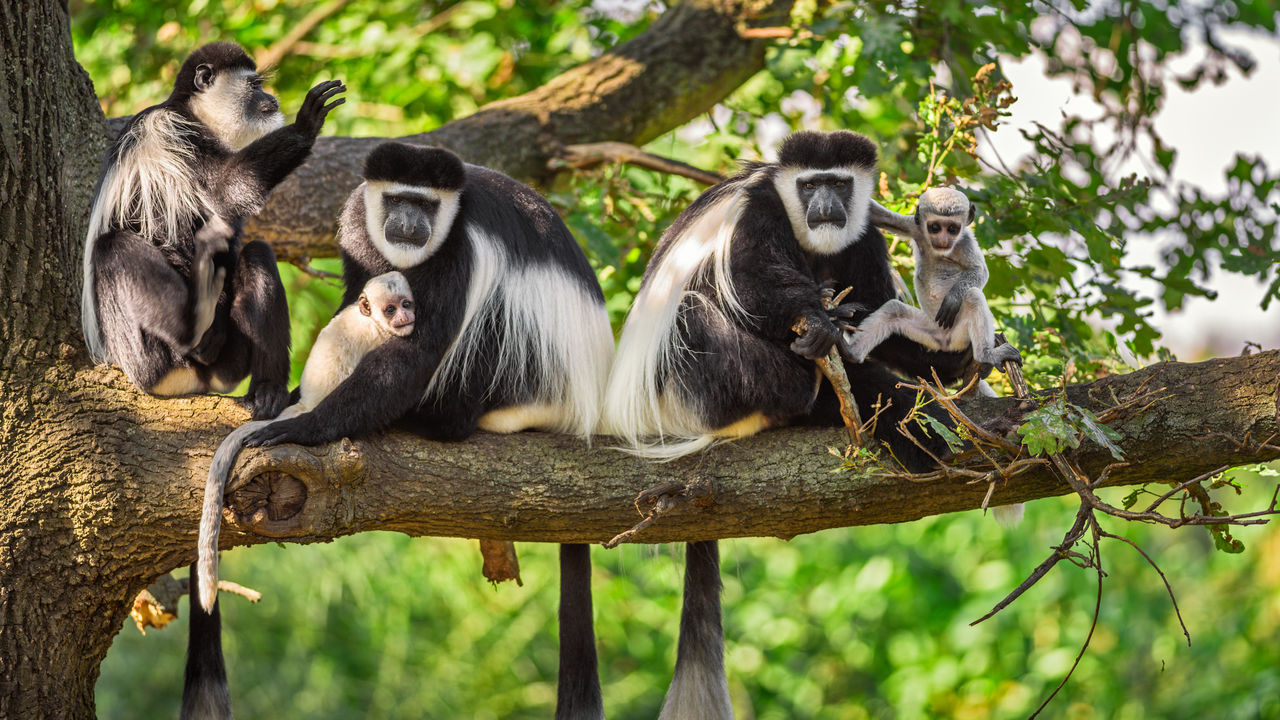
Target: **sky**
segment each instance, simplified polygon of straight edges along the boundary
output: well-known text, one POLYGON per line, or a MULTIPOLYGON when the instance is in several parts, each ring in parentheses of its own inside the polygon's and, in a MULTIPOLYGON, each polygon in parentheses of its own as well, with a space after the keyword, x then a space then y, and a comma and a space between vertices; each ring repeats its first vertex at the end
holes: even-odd
MULTIPOLYGON (((1237 153, 1261 156, 1273 171, 1280 166, 1280 50, 1280 38, 1240 32, 1222 32, 1223 41, 1247 49, 1258 63, 1248 78, 1233 69, 1230 79, 1220 87, 1206 84, 1191 93, 1172 86, 1165 106, 1156 120, 1156 128, 1167 144, 1179 150, 1174 170, 1175 179, 1196 184, 1212 195, 1225 193, 1224 175, 1237 153)), ((1267 349, 1280 347, 1280 303, 1273 303, 1267 312, 1259 308, 1265 285, 1251 278, 1219 272, 1206 283, 1219 293, 1217 299, 1189 298, 1177 313, 1156 312, 1151 323, 1164 333, 1164 343, 1182 360, 1238 354, 1249 340, 1267 349)), ((1019 60, 1005 60, 1001 65, 1018 99, 1007 124, 985 138, 1010 165, 1030 148, 1019 132, 1038 122, 1057 128, 1064 113, 1095 116, 1093 99, 1074 91, 1068 79, 1046 79, 1042 54, 1019 60)), ((1129 237, 1133 265, 1146 264, 1159 265, 1160 236, 1129 237)), ((1198 54, 1194 47, 1171 67, 1184 71, 1198 54)), ((1155 284, 1135 278, 1132 285, 1150 296, 1155 295, 1155 284)), ((1129 169, 1142 173, 1141 166, 1129 169)))

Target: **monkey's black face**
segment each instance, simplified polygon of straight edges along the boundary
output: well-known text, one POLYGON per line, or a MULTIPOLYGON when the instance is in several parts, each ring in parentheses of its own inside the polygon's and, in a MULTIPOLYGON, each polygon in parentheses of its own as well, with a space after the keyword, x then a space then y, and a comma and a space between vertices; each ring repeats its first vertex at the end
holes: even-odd
POLYGON ((195 69, 194 84, 195 92, 190 101, 191 110, 229 149, 238 150, 285 124, 277 99, 262 88, 263 78, 254 70, 242 67, 219 70, 203 63, 195 69))
POLYGON ((923 229, 925 235, 933 249, 940 252, 948 252, 954 247, 960 235, 966 229, 962 219, 952 216, 927 213, 924 218, 923 229))
POLYGON ((848 221, 847 207, 852 196, 854 186, 853 177, 843 173, 827 172, 806 175, 796 180, 796 191, 805 210, 806 225, 813 231, 823 226, 833 226, 838 229, 844 227, 848 221))
POLYGON ((255 73, 247 79, 249 90, 245 105, 245 116, 249 119, 271 118, 279 109, 279 103, 277 98, 262 89, 263 80, 262 76, 255 73))
POLYGON ((432 236, 432 220, 436 215, 440 205, 439 201, 414 194, 383 194, 385 218, 383 228, 386 239, 392 243, 417 247, 425 246, 432 236))

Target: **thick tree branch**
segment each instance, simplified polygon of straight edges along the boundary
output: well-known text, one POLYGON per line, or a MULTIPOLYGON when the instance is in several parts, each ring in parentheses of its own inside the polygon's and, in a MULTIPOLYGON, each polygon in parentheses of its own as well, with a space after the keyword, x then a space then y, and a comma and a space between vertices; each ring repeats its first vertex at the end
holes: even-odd
MULTIPOLYGON (((609 438, 597 438, 591 448, 572 438, 533 433, 505 436, 482 433, 463 444, 434 443, 396 432, 314 448, 287 446, 243 452, 230 491, 223 547, 286 539, 309 543, 369 530, 521 541, 602 542, 632 527, 639 520, 634 499, 644 490, 669 483, 682 487, 696 481, 710 490, 691 501, 670 504, 659 518, 630 539, 641 543, 748 536, 791 536, 832 527, 901 522, 936 514, 980 507, 988 487, 958 479, 920 483, 901 478, 857 477, 840 471, 828 448, 841 448, 848 440, 839 428, 770 431, 676 463, 652 464, 610 448, 609 438)), ((1259 443, 1280 431, 1280 350, 1249 356, 1193 364, 1167 363, 1068 389, 1070 400, 1100 413, 1139 388, 1162 389, 1160 400, 1145 410, 1115 420, 1129 464, 1110 473, 1106 486, 1181 481, 1217 467, 1269 460, 1280 456, 1280 445, 1259 443), (1169 453, 1171 447, 1195 448, 1194 452, 1169 453)), ((165 547, 171 567, 189 562, 208 457, 228 428, 208 421, 240 415, 224 400, 196 398, 138 406, 135 445, 158 455, 177 442, 189 459, 182 477, 168 477, 164 484, 184 499, 173 511, 173 527, 193 538, 186 547, 165 547), (146 419, 158 412, 169 417, 165 426, 146 419)), ((1045 466, 1021 476, 995 491, 995 505, 1068 493, 1072 490, 1045 466)), ((995 418, 1017 402, 1013 397, 969 402, 964 410, 978 421, 995 418)), ((1094 476, 1115 461, 1105 450, 1086 444, 1072 458, 1094 476)))
MULTIPOLYGON (((687 0, 672 7, 639 36, 521 96, 496 102, 432 132, 401 138, 408 142, 443 145, 457 152, 469 162, 501 170, 521 180, 537 184, 550 178, 549 162, 570 145, 613 141, 639 146, 705 112, 762 67, 770 38, 743 37, 747 28, 786 24, 792 3, 784 0, 687 0)), ((309 161, 275 190, 266 208, 246 225, 249 238, 269 241, 282 261, 336 255, 335 224, 348 192, 359 183, 358 173, 365 154, 383 138, 322 137, 309 161)))

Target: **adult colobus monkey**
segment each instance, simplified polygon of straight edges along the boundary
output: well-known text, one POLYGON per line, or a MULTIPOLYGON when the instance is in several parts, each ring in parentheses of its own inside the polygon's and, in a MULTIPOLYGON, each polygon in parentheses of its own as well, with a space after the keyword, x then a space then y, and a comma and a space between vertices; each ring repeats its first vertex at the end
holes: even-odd
MULTIPOLYGON (((840 424, 838 402, 828 386, 819 384, 813 359, 824 355, 840 338, 840 331, 822 304, 822 286, 853 287, 847 302, 833 314, 855 322, 896 295, 884 237, 867 222, 872 191, 877 179, 877 150, 867 138, 850 131, 796 133, 783 142, 777 163, 748 164, 741 173, 706 191, 674 221, 656 248, 623 332, 607 391, 602 429, 622 437, 637 453, 659 459, 671 459, 772 426, 799 423, 840 424), (808 330, 798 339, 791 328, 803 317, 808 330)), ((722 661, 718 571, 708 562, 695 567, 691 545, 678 663, 663 718, 730 718, 722 661)), ((915 392, 895 387, 899 379, 880 361, 846 366, 862 417, 872 417, 877 400, 888 403, 877 419, 876 434, 903 464, 916 468, 932 463, 930 457, 897 432, 898 423, 915 405, 915 392)), ((970 353, 932 353, 900 336, 878 347, 874 358, 912 374, 928 376, 934 367, 944 379, 958 377, 971 360, 970 353)), ((916 439, 937 452, 946 452, 942 439, 919 431, 916 439)))
POLYGON ((245 440, 251 446, 285 443, 313 445, 384 429, 399 420, 431 438, 459 440, 479 429, 507 433, 532 428, 589 436, 598 421, 601 394, 612 357, 612 336, 599 285, 581 249, 548 202, 530 188, 498 172, 464 163, 449 150, 390 142, 377 146, 366 159, 363 183, 351 193, 339 224, 346 288, 342 306, 351 305, 369 278, 395 269, 404 272, 418 306, 430 310, 419 315, 412 335, 392 339, 367 354, 352 374, 311 412, 264 427, 245 440))
POLYGON ((852 362, 862 362, 872 350, 892 334, 901 334, 933 350, 958 350, 969 347, 978 362, 1002 368, 1006 361, 1021 363, 1020 353, 1010 344, 996 345, 994 319, 982 291, 989 276, 982 252, 969 226, 974 219, 975 209, 963 192, 953 188, 930 188, 920 196, 912 222, 905 233, 912 239, 915 259, 914 282, 920 309, 895 299, 888 301, 863 321, 854 333, 846 333, 846 353, 852 362))
MULTIPOLYGON (((246 446, 281 443, 318 444, 382 429, 398 421, 432 438, 461 440, 479 429, 505 433, 531 428, 589 436, 596 425, 613 350, 612 335, 599 285, 581 249, 551 206, 532 189, 500 173, 465 163, 446 149, 389 142, 377 146, 366 159, 363 183, 350 195, 340 222, 340 243, 344 259, 345 307, 370 277, 395 269, 404 273, 420 309, 412 335, 391 339, 365 356, 353 373, 311 412, 271 424, 247 437, 246 446)), ((585 545, 562 550, 562 585, 573 590, 562 597, 562 618, 571 615, 561 659, 561 693, 558 719, 603 718, 590 613, 590 564, 585 545)))
MULTIPOLYGON (((770 426, 800 423, 840 424, 837 401, 828 387, 816 384, 813 358, 823 356, 842 336, 823 305, 821 286, 852 287, 846 303, 834 313, 855 322, 896 296, 884 238, 868 221, 871 193, 877 178, 877 150, 867 138, 851 131, 795 133, 782 144, 777 163, 758 163, 705 192, 675 220, 658 245, 623 331, 606 395, 602 429, 618 435, 644 455, 664 459, 682 456, 720 440, 748 435, 770 426), (806 319, 807 332, 797 339, 792 328, 801 316, 806 319)), ((897 432, 898 421, 915 405, 915 392, 894 387, 898 381, 884 364, 927 378, 935 367, 944 379, 960 377, 972 354, 931 352, 906 338, 892 337, 875 350, 872 363, 848 364, 847 370, 862 417, 871 417, 876 399, 891 403, 877 421, 877 434, 906 465, 930 464, 930 458, 897 432)), ((928 447, 944 449, 941 439, 919 432, 916 438, 928 447)))
POLYGON ((213 43, 196 50, 183 62, 168 100, 135 114, 107 154, 93 203, 83 260, 82 329, 93 360, 118 364, 139 389, 161 396, 231 390, 247 375, 253 376, 245 400, 255 419, 274 417, 287 403, 289 324, 286 300, 271 248, 261 241, 241 246, 243 220, 261 209, 270 190, 305 160, 328 112, 345 100, 329 100, 346 88, 337 80, 319 84, 308 93, 294 124, 285 127, 276 98, 263 91, 253 60, 234 43, 213 43))

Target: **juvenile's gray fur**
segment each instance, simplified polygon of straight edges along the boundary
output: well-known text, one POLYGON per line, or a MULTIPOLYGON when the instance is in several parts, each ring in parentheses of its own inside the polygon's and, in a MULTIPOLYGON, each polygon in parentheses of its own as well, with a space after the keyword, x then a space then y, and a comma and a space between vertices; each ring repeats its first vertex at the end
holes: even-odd
POLYGON ((913 221, 909 222, 877 205, 872 208, 872 222, 895 232, 904 232, 912 239, 915 262, 914 280, 919 309, 898 300, 890 300, 860 324, 856 332, 845 334, 848 356, 856 362, 862 362, 873 349, 892 334, 900 334, 930 349, 949 351, 971 347, 975 360, 1001 367, 1007 361, 1022 362, 1019 352, 1009 344, 996 346, 994 319, 982 291, 989 276, 982 252, 968 226, 973 217, 972 206, 964 193, 953 188, 931 188, 921 195, 913 221), (939 312, 948 302, 959 307, 952 326, 947 328, 939 322, 939 312), (956 226, 960 228, 953 239, 947 228, 956 226), (933 233, 929 230, 932 222, 941 229, 933 233))

